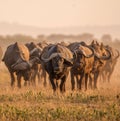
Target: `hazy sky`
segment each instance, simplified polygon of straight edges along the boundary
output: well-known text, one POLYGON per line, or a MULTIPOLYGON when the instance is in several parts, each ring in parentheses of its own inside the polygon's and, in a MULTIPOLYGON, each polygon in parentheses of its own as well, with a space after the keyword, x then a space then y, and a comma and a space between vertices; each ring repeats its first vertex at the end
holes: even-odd
POLYGON ((28 25, 36 26, 41 27, 56 27, 73 26, 84 25, 82 26, 91 25, 114 25, 119 24, 120 26, 120 0, 0 0, 0 22, 6 21, 12 23, 17 22, 21 24, 28 25))

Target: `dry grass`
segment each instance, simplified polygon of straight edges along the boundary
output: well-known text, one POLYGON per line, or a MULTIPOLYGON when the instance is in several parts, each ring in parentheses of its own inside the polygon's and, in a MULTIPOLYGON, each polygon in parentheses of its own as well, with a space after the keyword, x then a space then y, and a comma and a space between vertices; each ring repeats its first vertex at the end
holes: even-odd
POLYGON ((56 121, 79 121, 77 120, 86 121, 120 121, 120 76, 119 72, 120 68, 120 59, 117 64, 110 84, 106 83, 99 83, 99 89, 97 90, 89 90, 85 92, 84 91, 78 92, 77 91, 73 92, 70 89, 70 81, 68 78, 67 87, 67 91, 64 95, 60 94, 53 95, 51 87, 48 85, 45 89, 42 84, 42 83, 36 87, 23 87, 22 85, 22 89, 18 89, 17 87, 13 90, 11 89, 10 84, 10 79, 9 74, 4 64, 2 62, 0 65, 0 120, 3 121, 56 121))

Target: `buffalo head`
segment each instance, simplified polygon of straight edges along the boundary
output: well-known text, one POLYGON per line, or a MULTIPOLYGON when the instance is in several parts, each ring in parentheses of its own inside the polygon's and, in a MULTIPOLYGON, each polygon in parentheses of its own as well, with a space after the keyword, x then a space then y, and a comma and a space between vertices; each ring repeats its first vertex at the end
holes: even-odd
POLYGON ((11 65, 11 68, 16 71, 22 70, 20 71, 29 69, 36 63, 40 63, 40 62, 39 58, 35 57, 35 58, 28 60, 30 61, 25 61, 19 62, 19 59, 15 64, 11 65))
POLYGON ((97 41, 93 41, 91 44, 91 47, 93 47, 95 53, 95 57, 99 59, 106 60, 110 59, 111 58, 111 54, 110 50, 103 45, 103 43, 99 44, 97 41))
POLYGON ((53 68, 53 70, 55 73, 62 72, 62 71, 64 67, 64 66, 68 67, 72 66, 73 62, 72 64, 72 59, 69 59, 64 56, 60 53, 56 53, 58 52, 51 54, 52 55, 48 58, 43 58, 45 57, 41 56, 41 60, 46 63, 50 61, 52 62, 52 65, 51 65, 53 68))

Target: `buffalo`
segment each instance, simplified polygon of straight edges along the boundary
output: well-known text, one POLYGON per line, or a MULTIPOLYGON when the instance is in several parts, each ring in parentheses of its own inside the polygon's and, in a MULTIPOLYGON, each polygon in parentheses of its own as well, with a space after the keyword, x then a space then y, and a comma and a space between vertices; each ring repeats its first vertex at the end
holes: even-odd
POLYGON ((74 60, 73 65, 71 69, 71 80, 72 90, 76 89, 75 88, 75 78, 77 82, 77 89, 81 90, 81 86, 84 78, 85 78, 85 90, 87 90, 87 83, 89 75, 91 74, 93 62, 94 62, 94 52, 92 48, 87 45, 85 44, 87 43, 81 42, 73 42, 75 43, 71 43, 68 47, 72 52, 74 56, 74 60))
POLYGON ((100 74, 100 82, 102 79, 104 83, 106 81, 110 82, 111 77, 114 71, 116 65, 119 57, 120 55, 119 51, 118 50, 111 47, 111 46, 108 45, 106 46, 105 47, 110 50, 111 54, 111 58, 106 62, 100 74))
POLYGON ((111 58, 111 54, 110 50, 103 45, 103 43, 101 43, 101 44, 96 41, 92 41, 90 45, 94 50, 94 54, 95 52, 94 57, 94 61, 93 65, 92 72, 94 76, 93 75, 94 80, 93 78, 94 82, 94 89, 98 88, 97 87, 97 84, 98 78, 100 74, 100 73, 108 60, 111 58))
MULTIPOLYGON (((43 81, 43 84, 45 88, 47 85, 47 81, 48 75, 43 66, 41 65, 43 64, 40 64, 38 70, 39 74, 38 72, 38 75, 40 79, 38 80, 42 80, 37 82, 41 83, 39 82, 43 81)), ((43 50, 46 46, 50 45, 45 41, 43 41, 36 44, 43 50)))
POLYGON ((3 59, 1 60, 4 61, 5 64, 8 69, 9 73, 10 73, 11 81, 11 86, 13 87, 15 83, 15 74, 17 75, 18 87, 21 88, 21 77, 23 77, 25 81, 25 85, 28 80, 29 82, 30 76, 30 70, 32 66, 36 63, 39 63, 39 58, 35 57, 35 58, 30 59, 30 54, 28 48, 23 44, 17 42, 13 44, 12 44, 7 47, 7 51, 6 49, 3 59))
MULTIPOLYGON (((37 57, 39 58, 40 55, 42 51, 42 50, 38 45, 33 42, 28 43, 24 44, 26 45, 29 51, 30 55, 30 59, 34 59, 32 58, 37 57)), ((41 65, 40 63, 36 63, 32 66, 31 71, 30 85, 31 84, 35 86, 36 84, 36 77, 38 77, 38 83, 40 80, 40 76, 39 72, 40 74, 39 69, 41 65)))
POLYGON ((42 63, 42 64, 47 72, 49 76, 50 81, 52 85, 53 90, 55 93, 58 88, 59 84, 58 85, 58 80, 62 80, 60 82, 60 92, 63 93, 65 92, 65 86, 66 80, 68 76, 71 66, 72 68, 73 62, 73 56, 71 51, 66 47, 60 44, 51 44, 49 45, 43 49, 43 50, 41 54, 40 59, 42 63))

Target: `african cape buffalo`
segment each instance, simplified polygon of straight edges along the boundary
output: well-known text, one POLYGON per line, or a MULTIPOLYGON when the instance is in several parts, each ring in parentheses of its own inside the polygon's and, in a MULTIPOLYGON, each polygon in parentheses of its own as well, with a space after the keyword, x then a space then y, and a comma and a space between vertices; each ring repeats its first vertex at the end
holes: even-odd
POLYGON ((43 49, 43 51, 40 57, 41 60, 43 65, 44 65, 45 69, 47 72, 49 76, 50 81, 52 85, 52 87, 54 91, 55 92, 58 87, 58 80, 62 80, 60 82, 60 90, 61 92, 65 92, 65 83, 69 73, 70 69, 70 68, 73 64, 72 60, 73 58, 72 52, 67 48, 64 46, 60 44, 51 44, 49 45, 43 49))
POLYGON ((106 46, 105 47, 110 50, 111 54, 111 58, 106 62, 101 72, 100 73, 100 81, 106 82, 105 81, 111 82, 110 81, 111 77, 114 71, 116 65, 119 57, 120 55, 119 51, 116 49, 115 49, 112 47, 108 45, 106 46))
POLYGON ((94 60, 92 72, 94 76, 93 79, 94 77, 93 81, 94 79, 94 88, 96 89, 97 88, 97 84, 98 78, 100 74, 100 73, 102 70, 107 61, 111 58, 111 54, 109 49, 106 48, 103 44, 103 43, 100 44, 96 41, 92 41, 90 45, 94 50, 94 54, 95 52, 94 56, 94 60))
POLYGON ((82 42, 73 42, 75 43, 71 43, 68 47, 72 52, 75 57, 74 60, 73 65, 71 69, 71 80, 72 90, 76 89, 75 88, 75 80, 76 78, 77 85, 77 89, 81 90, 81 88, 82 82, 84 77, 85 79, 85 90, 87 90, 87 85, 88 77, 90 74, 92 70, 92 66, 94 61, 94 53, 93 49, 86 45, 86 43, 82 42))
MULTIPOLYGON (((30 55, 30 59, 34 59, 32 58, 37 57, 39 58, 40 55, 42 51, 42 50, 38 45, 33 42, 29 42, 31 43, 27 43, 25 44, 29 51, 30 55)), ((40 80, 40 74, 39 69, 41 65, 40 63, 36 63, 32 66, 31 71, 30 84, 34 86, 36 86, 36 79, 38 76, 38 83, 40 80)))
POLYGON ((39 61, 39 59, 38 58, 34 58, 30 60, 30 54, 26 46, 20 43, 16 42, 15 44, 12 44, 7 47, 7 51, 6 49, 3 59, 1 60, 4 61, 5 64, 9 71, 11 78, 11 86, 13 87, 15 83, 15 72, 17 76, 18 86, 20 89, 21 87, 21 79, 22 75, 26 83, 26 81, 29 81, 30 75, 30 69, 34 63, 38 63, 39 61))

